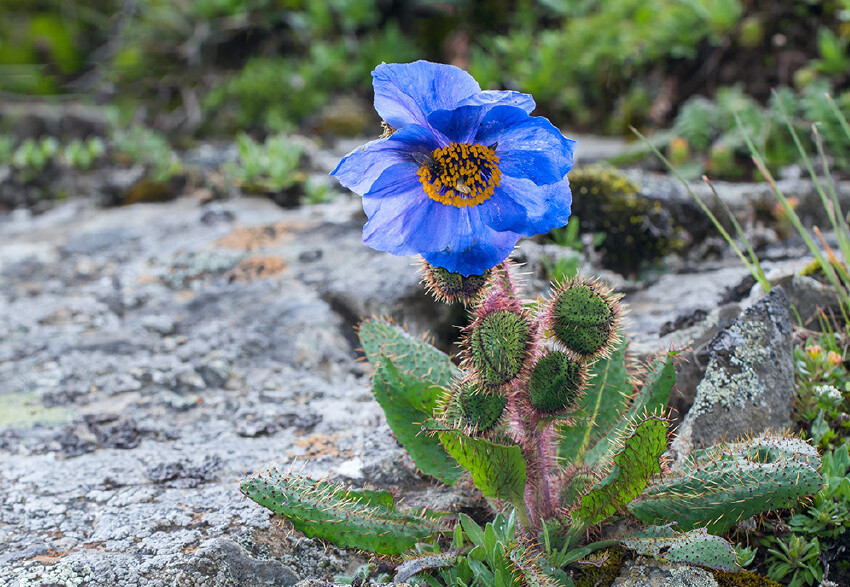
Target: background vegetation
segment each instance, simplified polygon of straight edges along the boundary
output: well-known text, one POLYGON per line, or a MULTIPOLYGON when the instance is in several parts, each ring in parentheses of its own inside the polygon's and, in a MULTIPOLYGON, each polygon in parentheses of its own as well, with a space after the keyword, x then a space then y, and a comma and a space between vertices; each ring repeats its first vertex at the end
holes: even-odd
POLYGON ((693 150, 709 152, 729 121, 710 118, 712 124, 698 125, 713 113, 704 100, 688 101, 700 95, 722 110, 731 98, 751 109, 769 108, 770 88, 787 88, 786 98, 799 97, 801 114, 812 113, 811 95, 831 90, 845 108, 850 108, 850 0, 522 0, 324 0, 7 0, 0 9, 0 90, 9 97, 61 95, 112 104, 127 117, 134 115, 161 129, 196 136, 247 130, 278 130, 296 127, 332 134, 364 132, 365 121, 351 115, 351 102, 369 101, 371 70, 377 62, 423 58, 465 66, 486 88, 516 88, 534 94, 541 112, 558 124, 597 133, 625 133, 628 126, 666 126, 673 122, 693 150))

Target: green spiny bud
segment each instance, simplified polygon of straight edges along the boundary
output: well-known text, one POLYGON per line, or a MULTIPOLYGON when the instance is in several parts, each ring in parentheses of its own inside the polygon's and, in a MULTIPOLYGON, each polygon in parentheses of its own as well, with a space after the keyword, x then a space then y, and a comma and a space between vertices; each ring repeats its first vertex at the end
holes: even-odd
POLYGON ((484 433, 493 429, 501 419, 507 405, 507 400, 506 396, 487 393, 470 380, 461 384, 457 390, 458 401, 461 413, 467 424, 479 433, 484 433))
POLYGON ((451 272, 444 268, 433 266, 423 260, 423 281, 427 290, 431 294, 439 301, 450 303, 460 302, 467 306, 477 299, 489 281, 491 274, 490 269, 481 275, 473 275, 465 276, 461 274, 451 272))
POLYGON ((537 362, 530 375, 528 387, 531 403, 534 408, 540 412, 550 414, 568 411, 577 401, 581 396, 587 377, 587 368, 585 364, 571 360, 565 353, 554 351, 544 356, 537 362))
POLYGON ((531 339, 531 329, 526 319, 519 313, 509 310, 498 310, 481 316, 472 324, 468 343, 469 349, 469 360, 479 377, 480 381, 485 387, 494 388, 512 381, 520 372, 528 358, 531 339))
POLYGON ((612 295, 611 291, 595 282, 575 278, 560 288, 555 295, 551 304, 549 320, 555 338, 583 360, 587 360, 606 355, 616 344, 618 340, 617 327, 619 323, 620 309, 617 296, 612 295))

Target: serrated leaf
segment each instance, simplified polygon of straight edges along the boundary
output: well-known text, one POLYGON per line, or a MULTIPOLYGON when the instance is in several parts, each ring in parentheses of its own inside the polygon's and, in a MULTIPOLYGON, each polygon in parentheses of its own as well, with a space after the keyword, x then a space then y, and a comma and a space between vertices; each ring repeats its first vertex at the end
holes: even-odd
POLYGON ((595 442, 613 428, 630 402, 631 388, 625 363, 627 342, 623 341, 612 353, 609 358, 603 358, 595 362, 590 369, 591 378, 589 387, 578 407, 585 415, 569 425, 561 426, 558 456, 568 462, 579 464, 584 462, 585 455, 595 442))
POLYGON ((741 571, 734 548, 723 538, 711 535, 703 528, 690 531, 686 533, 677 532, 668 526, 651 526, 621 539, 624 546, 640 554, 652 556, 664 562, 692 564, 732 572, 741 571))
POLYGON ((462 553, 464 549, 456 549, 441 553, 435 553, 423 555, 407 559, 402 563, 396 567, 395 583, 403 583, 417 574, 424 571, 451 566, 455 564, 458 558, 462 553))
POLYGON ((438 435, 447 452, 462 466, 470 472, 473 482, 486 497, 502 499, 515 504, 522 504, 525 490, 526 470, 520 447, 496 444, 484 439, 469 437, 458 431, 440 431, 438 435))
POLYGON ((617 443, 617 439, 622 436, 630 422, 634 422, 648 414, 660 414, 666 410, 672 390, 676 380, 673 358, 678 352, 669 352, 663 361, 658 358, 654 359, 649 369, 643 384, 626 411, 606 434, 588 450, 584 458, 585 464, 590 465, 603 461, 617 443))
POLYGON ((630 511, 647 524, 674 523, 682 532, 703 526, 712 534, 723 534, 739 521, 769 510, 793 507, 803 496, 815 494, 821 487, 821 477, 818 472, 819 460, 816 450, 800 439, 768 436, 746 442, 721 445, 693 453, 678 471, 650 485, 629 507, 630 511))
POLYGON ((443 388, 449 388, 461 371, 451 361, 450 357, 423 340, 413 337, 402 328, 379 319, 370 319, 362 322, 359 327, 358 336, 367 358, 375 369, 379 368, 382 357, 390 358, 399 370, 443 388))
POLYGON ((372 387, 374 396, 383 409, 389 425, 420 471, 450 485, 456 483, 464 472, 445 450, 438 438, 422 432, 421 424, 432 416, 435 407, 444 390, 412 374, 399 370, 393 361, 386 357, 378 359, 378 367, 373 377, 372 387))
POLYGON ((667 422, 659 417, 651 417, 636 425, 632 433, 623 441, 623 447, 614 458, 614 467, 606 477, 592 487, 590 491, 580 499, 580 504, 574 516, 586 526, 595 524, 614 514, 629 503, 643 491, 652 475, 660 472, 659 458, 667 448, 667 422))
POLYGON ((366 492, 353 490, 325 481, 320 481, 293 474, 285 474, 272 470, 267 473, 241 482, 241 491, 252 500, 289 520, 295 528, 309 537, 317 537, 345 548, 358 548, 382 554, 397 555, 412 547, 415 543, 451 530, 441 514, 424 512, 417 514, 398 511, 392 501, 387 504, 386 492, 366 492))

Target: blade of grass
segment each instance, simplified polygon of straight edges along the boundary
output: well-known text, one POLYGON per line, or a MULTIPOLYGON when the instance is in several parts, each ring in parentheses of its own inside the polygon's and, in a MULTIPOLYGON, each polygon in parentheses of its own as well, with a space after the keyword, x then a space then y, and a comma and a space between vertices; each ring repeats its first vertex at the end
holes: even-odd
MULTIPOLYGON (((783 121, 791 135, 797 149, 811 178, 834 231, 838 233, 839 229, 836 217, 836 210, 831 204, 825 193, 818 177, 812 165, 809 157, 798 135, 790 118, 784 108, 780 100, 777 99, 776 102, 783 121)), ((736 113, 735 117, 742 134, 746 134, 736 113)), ((746 138, 749 146, 750 141, 746 138)), ((776 93, 774 89, 774 97, 776 93)))
MULTIPOLYGON (((691 197, 709 218, 713 224, 753 276, 766 292, 770 292, 770 285, 755 255, 752 260, 747 258, 712 212, 693 191, 689 184, 667 158, 639 131, 631 125, 630 130, 664 163, 669 170, 682 184, 691 197)), ((732 217, 733 224, 739 236, 746 245, 747 249, 751 252, 751 248, 736 219, 732 217)), ((726 207, 727 213, 732 214, 726 207)))
POLYGON ((827 92, 826 97, 830 107, 838 120, 849 140, 850 138, 850 124, 835 102, 831 95, 827 92))
MULTIPOLYGON (((731 220, 736 231, 739 235, 743 235, 744 231, 724 200, 721 199, 713 185, 707 176, 703 175, 702 178, 721 205, 728 216, 731 220)), ((758 258, 747 239, 742 236, 743 242, 747 250, 748 254, 754 265, 759 266, 760 264, 758 258)), ((769 285, 765 289, 765 293, 769 293, 769 285)))
POLYGON ((832 266, 824 257, 800 222, 799 218, 793 210, 785 197, 779 190, 774 179, 763 162, 756 154, 752 156, 755 165, 766 179, 774 193, 783 205, 792 222, 806 243, 830 283, 834 287, 839 298, 843 320, 848 324, 848 310, 850 310, 850 298, 840 282, 832 266))
MULTIPOLYGON (((838 278, 831 264, 824 257, 803 225, 795 211, 777 185, 775 179, 771 174, 748 134, 741 123, 740 119, 736 113, 735 118, 739 130, 747 145, 754 163, 768 183, 772 191, 783 207, 787 216, 794 226, 819 264, 830 283, 835 289, 841 303, 842 316, 847 323, 850 309, 850 296, 838 278)), ((805 160, 815 183, 817 183, 816 176, 795 133, 791 127, 790 120, 785 116, 786 123, 791 131, 798 149, 805 160)))
POLYGON ((818 154, 822 165, 831 199, 831 211, 836 217, 837 226, 835 230, 841 252, 845 261, 850 258, 850 235, 844 215, 837 197, 834 181, 832 177, 827 157, 825 153, 822 136, 813 123, 812 129, 818 154))

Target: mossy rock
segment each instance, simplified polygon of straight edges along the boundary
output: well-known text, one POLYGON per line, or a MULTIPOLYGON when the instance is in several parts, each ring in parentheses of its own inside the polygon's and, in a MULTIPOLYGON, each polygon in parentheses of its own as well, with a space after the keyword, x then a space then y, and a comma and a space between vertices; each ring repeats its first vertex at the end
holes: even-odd
POLYGON ((597 566, 593 564, 580 565, 580 576, 574 577, 575 587, 608 587, 617 579, 625 561, 633 557, 632 553, 621 546, 616 546, 596 552, 587 557, 587 561, 600 561, 597 566))
POLYGON ((598 248, 601 252, 605 266, 624 274, 634 274, 647 265, 651 266, 665 256, 681 249, 683 245, 681 227, 677 226, 671 214, 659 201, 646 198, 639 193, 639 186, 612 168, 594 165, 573 169, 569 176, 573 196, 572 213, 580 219, 581 233, 596 232, 604 233, 605 239, 598 248))

